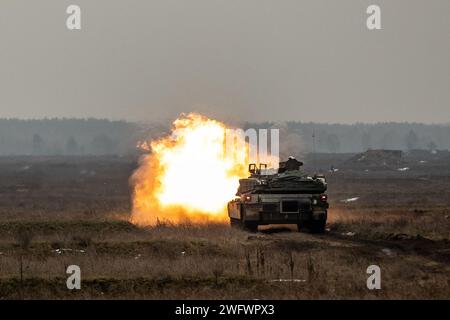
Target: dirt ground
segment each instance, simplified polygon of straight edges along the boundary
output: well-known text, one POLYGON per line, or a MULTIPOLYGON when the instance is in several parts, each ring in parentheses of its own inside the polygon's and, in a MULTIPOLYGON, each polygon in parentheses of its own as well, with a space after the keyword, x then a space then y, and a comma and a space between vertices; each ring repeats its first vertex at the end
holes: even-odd
POLYGON ((317 166, 325 170, 329 185, 330 210, 326 234, 298 233, 293 226, 264 227, 254 234, 232 229, 226 224, 193 225, 188 223, 177 226, 161 224, 151 228, 140 228, 129 223, 130 203, 129 177, 137 164, 136 159, 113 157, 62 157, 46 158, 18 157, 0 158, 0 299, 87 299, 131 298, 170 299, 174 298, 204 299, 450 299, 450 159, 445 156, 420 154, 406 159, 405 169, 393 167, 373 168, 353 168, 346 165, 345 158, 350 155, 330 155, 315 158, 317 166), (80 266, 82 273, 82 289, 69 291, 66 286, 66 267, 74 264, 80 266), (369 290, 366 285, 368 265, 378 265, 381 269, 381 290, 369 290), (339 170, 332 172, 326 171, 332 165, 339 170))

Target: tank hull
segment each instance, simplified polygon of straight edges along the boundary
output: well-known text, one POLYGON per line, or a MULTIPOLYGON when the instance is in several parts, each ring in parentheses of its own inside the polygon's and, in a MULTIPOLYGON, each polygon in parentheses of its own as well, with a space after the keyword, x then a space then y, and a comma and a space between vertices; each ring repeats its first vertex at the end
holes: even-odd
POLYGON ((295 224, 300 227, 309 225, 318 224, 325 226, 327 215, 328 203, 318 200, 321 198, 314 194, 259 194, 255 195, 251 195, 249 201, 243 201, 240 197, 228 203, 228 215, 233 221, 235 226, 237 221, 240 221, 245 228, 245 223, 254 225, 283 224, 295 224))

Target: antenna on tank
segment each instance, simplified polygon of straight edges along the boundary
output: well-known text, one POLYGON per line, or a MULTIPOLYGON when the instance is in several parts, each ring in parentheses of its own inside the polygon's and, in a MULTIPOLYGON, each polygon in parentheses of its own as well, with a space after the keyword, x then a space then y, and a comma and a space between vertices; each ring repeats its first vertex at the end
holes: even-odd
POLYGON ((316 156, 315 152, 316 154, 315 139, 315 128, 313 127, 312 137, 313 145, 313 167, 315 172, 317 171, 316 164, 316 156))

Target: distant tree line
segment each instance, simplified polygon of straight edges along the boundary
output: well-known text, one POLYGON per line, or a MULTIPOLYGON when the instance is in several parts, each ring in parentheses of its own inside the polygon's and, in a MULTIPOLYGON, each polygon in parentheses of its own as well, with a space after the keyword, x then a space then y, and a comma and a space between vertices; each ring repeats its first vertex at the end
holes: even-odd
MULTIPOLYGON (((48 119, 36 120, 0 119, 0 156, 9 155, 120 155, 134 154, 137 152, 136 146, 138 142, 166 133, 169 125, 161 124, 146 125, 123 121, 114 121, 98 119, 48 119)), ((270 122, 260 123, 244 123, 243 128, 280 128, 280 145, 283 146, 283 139, 289 140, 288 148, 296 148, 300 150, 285 150, 290 154, 294 154, 314 151, 324 153, 347 153, 360 152, 369 149, 394 149, 405 150, 422 149, 431 151, 436 149, 445 150, 450 149, 450 125, 441 125, 410 123, 386 123, 368 124, 358 123, 351 125, 340 124, 306 123, 292 121, 280 124, 270 122)))
POLYGON ((109 154, 113 155, 126 154, 135 152, 136 141, 139 137, 142 130, 137 124, 121 121, 114 121, 94 119, 54 119, 32 120, 6 119, 0 119, 0 155, 104 155, 109 154))
MULTIPOLYGON (((309 152, 313 150, 324 153, 351 153, 364 151, 368 149, 390 149, 407 150, 420 149, 432 151, 438 149, 446 150, 450 149, 450 125, 443 125, 412 123, 378 123, 372 124, 358 123, 349 125, 341 124, 306 123, 291 121, 281 125, 269 122, 263 123, 246 123, 245 128, 272 128, 281 127, 280 139, 283 140, 283 131, 291 136, 295 133, 302 142, 302 152, 309 152)), ((280 141, 281 146, 284 141, 280 141)))

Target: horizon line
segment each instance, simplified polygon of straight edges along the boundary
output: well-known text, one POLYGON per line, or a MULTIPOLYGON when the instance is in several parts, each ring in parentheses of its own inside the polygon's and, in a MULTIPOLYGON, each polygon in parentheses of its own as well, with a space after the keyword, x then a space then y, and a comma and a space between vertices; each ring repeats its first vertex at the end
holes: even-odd
MULTIPOLYGON (((293 120, 263 120, 257 121, 241 120, 235 122, 240 122, 244 124, 253 123, 253 124, 270 123, 274 124, 279 123, 295 123, 306 124, 329 125, 341 125, 345 126, 366 125, 395 124, 417 125, 434 126, 450 126, 450 122, 429 122, 407 121, 382 121, 370 122, 358 121, 349 123, 339 122, 328 122, 293 120)), ((171 123, 174 121, 156 120, 158 121, 144 120, 133 120, 95 117, 53 117, 31 118, 9 117, 0 117, 0 121, 49 121, 60 121, 64 120, 81 121, 86 121, 91 120, 98 121, 123 122, 133 124, 160 124, 171 123)), ((223 122, 229 122, 215 118, 211 118, 223 122)))

